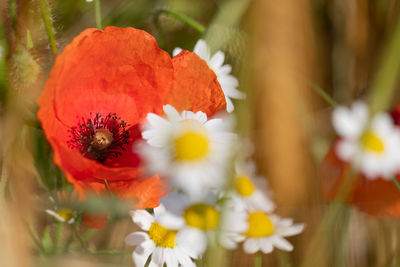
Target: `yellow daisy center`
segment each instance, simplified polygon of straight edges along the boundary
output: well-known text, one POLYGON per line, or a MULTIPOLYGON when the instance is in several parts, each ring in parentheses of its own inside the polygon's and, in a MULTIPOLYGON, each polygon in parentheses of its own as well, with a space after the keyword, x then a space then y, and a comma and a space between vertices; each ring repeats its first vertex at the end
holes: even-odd
POLYGON ((249 226, 248 230, 243 234, 249 237, 256 238, 264 237, 272 235, 275 231, 274 225, 273 224, 270 219, 266 213, 259 211, 255 211, 257 212, 250 212, 249 215, 248 220, 249 226))
POLYGON ((241 176, 240 176, 235 179, 235 186, 236 190, 241 196, 246 197, 250 196, 254 193, 255 189, 255 187, 253 183, 249 177, 245 175, 241 176))
POLYGON ((183 134, 175 139, 175 156, 177 160, 184 161, 193 161, 198 160, 206 156, 209 150, 209 141, 206 135, 196 132, 192 131, 188 131, 183 134))
POLYGON ((63 219, 66 221, 68 221, 73 218, 74 214, 72 210, 70 209, 58 209, 56 213, 63 219))
POLYGON ((161 225, 155 222, 154 221, 151 225, 148 235, 152 239, 156 246, 161 247, 170 248, 174 248, 175 246, 175 240, 177 232, 176 230, 172 230, 168 229, 161 225))
POLYGON ((198 203, 188 207, 184 212, 184 217, 187 224, 192 227, 204 230, 213 230, 217 228, 219 222, 220 214, 215 208, 210 205, 203 203, 198 203))
POLYGON ((370 150, 376 153, 382 153, 384 150, 384 144, 380 138, 375 134, 371 131, 367 131, 362 135, 361 140, 362 146, 366 149, 370 150))

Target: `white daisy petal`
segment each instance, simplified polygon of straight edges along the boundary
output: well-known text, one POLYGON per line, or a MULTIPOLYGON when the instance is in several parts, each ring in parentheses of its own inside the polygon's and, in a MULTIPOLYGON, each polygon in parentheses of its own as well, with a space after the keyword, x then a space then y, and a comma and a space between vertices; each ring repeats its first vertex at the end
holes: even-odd
POLYGON ((173 50, 172 54, 174 58, 176 56, 183 51, 183 49, 179 47, 177 47, 173 50))
POLYGON ((148 240, 148 236, 146 233, 142 232, 134 232, 130 234, 125 238, 125 243, 129 245, 135 246, 142 243, 147 240, 148 240))
POLYGON ((165 258, 165 262, 168 267, 178 267, 178 261, 175 255, 174 256, 174 251, 172 249, 166 248, 164 251, 165 258))
POLYGON ((281 230, 281 235, 284 236, 291 236, 296 235, 300 233, 304 230, 304 224, 298 224, 291 226, 288 228, 282 231, 281 230))
POLYGON ((151 225, 151 224, 154 220, 151 214, 150 214, 145 210, 138 210, 134 211, 130 211, 129 214, 131 215, 133 222, 137 225, 143 230, 148 231, 151 225))
POLYGON ((225 56, 223 52, 221 51, 217 51, 211 58, 209 64, 211 68, 215 70, 216 69, 220 68, 224 62, 225 58, 225 56))
POLYGON ((165 254, 165 248, 161 247, 156 247, 152 255, 152 262, 153 262, 159 266, 162 266, 165 261, 165 257, 164 252, 165 254))
POLYGON ((257 252, 260 248, 259 248, 258 244, 255 239, 249 238, 244 242, 243 247, 244 251, 249 254, 253 254, 257 252))
POLYGON ((271 239, 259 239, 260 247, 261 247, 261 251, 266 254, 269 253, 271 253, 273 250, 273 245, 270 240, 271 239))
POLYGON ((192 256, 198 257, 204 253, 207 245, 207 239, 201 231, 197 229, 191 228, 185 228, 178 233, 177 238, 177 242, 180 246, 185 247, 186 247, 188 251, 190 251, 192 256))
POLYGON ((196 267, 196 264, 192 261, 190 257, 185 254, 180 248, 181 247, 176 247, 175 252, 176 257, 179 263, 183 266, 192 267, 196 267))
POLYGON ((279 249, 286 251, 292 251, 293 249, 293 245, 291 244, 286 240, 285 239, 278 236, 277 235, 274 239, 274 245, 279 249))
MULTIPOLYGON (((140 246, 138 246, 135 250, 132 255, 133 261, 134 262, 136 266, 145 266, 146 261, 147 263, 148 258, 153 251, 154 249, 154 242, 153 245, 149 245, 144 247, 140 246)), ((151 241, 149 244, 152 243, 151 241)))
POLYGON ((168 117, 169 121, 175 122, 180 120, 180 116, 178 112, 173 106, 169 105, 164 105, 163 108, 165 115, 168 117))
POLYGON ((204 40, 200 39, 196 44, 194 48, 193 52, 197 54, 199 57, 208 62, 210 58, 210 52, 208 46, 204 40))

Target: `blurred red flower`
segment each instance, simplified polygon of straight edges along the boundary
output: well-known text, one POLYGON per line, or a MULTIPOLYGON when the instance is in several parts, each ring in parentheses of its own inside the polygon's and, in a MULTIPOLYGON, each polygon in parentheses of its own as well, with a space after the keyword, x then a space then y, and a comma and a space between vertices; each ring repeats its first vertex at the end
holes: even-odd
MULTIPOLYGON (((380 216, 400 217, 400 192, 393 181, 384 180, 379 177, 373 180, 367 179, 363 174, 357 174, 353 190, 347 200, 349 204, 353 205, 372 216, 382 217, 380 216)), ((334 143, 325 157, 321 165, 322 181, 322 189, 325 200, 333 200, 337 194, 340 187, 344 179, 345 174, 350 167, 350 164, 339 159, 334 150, 335 144, 334 143)), ((395 124, 400 127, 400 106, 390 112, 391 115, 395 124)), ((400 174, 396 174, 395 177, 398 182, 400 182, 400 174)))
POLYGON ((39 107, 38 116, 46 136, 54 151, 54 161, 64 172, 68 181, 73 184, 81 199, 85 198, 90 191, 99 194, 106 193, 110 189, 116 197, 136 203, 136 208, 150 208, 158 206, 160 197, 166 194, 164 183, 157 175, 146 177, 138 154, 134 153, 132 146, 141 138, 140 125, 149 112, 161 114, 163 105, 168 103, 174 105, 180 110, 184 109, 193 111, 204 110, 210 116, 226 106, 223 93, 217 81, 216 76, 198 56, 190 52, 172 59, 167 53, 159 48, 154 38, 146 32, 131 28, 108 27, 104 30, 94 29, 87 29, 74 39, 57 58, 38 103, 39 107))

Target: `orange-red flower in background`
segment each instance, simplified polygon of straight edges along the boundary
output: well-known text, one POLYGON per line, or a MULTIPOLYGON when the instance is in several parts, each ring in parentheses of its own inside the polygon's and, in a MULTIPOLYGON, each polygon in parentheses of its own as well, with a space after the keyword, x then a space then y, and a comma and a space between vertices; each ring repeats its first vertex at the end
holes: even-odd
POLYGON ((136 208, 149 208, 158 206, 160 197, 166 194, 163 181, 156 175, 149 177, 143 177, 144 173, 139 155, 134 152, 132 148, 136 141, 141 138, 140 125, 149 112, 158 114, 162 113, 162 105, 173 104, 180 110, 205 111, 209 117, 226 106, 222 90, 216 79, 215 75, 198 56, 190 52, 185 53, 173 59, 164 51, 159 48, 154 38, 146 32, 131 28, 108 27, 104 30, 94 29, 87 29, 74 39, 57 58, 43 92, 38 101, 39 108, 38 116, 46 136, 54 151, 54 161, 64 172, 68 181, 73 184, 81 199, 85 198, 88 192, 105 193, 109 190, 119 198, 136 203, 136 208))
MULTIPOLYGON (((372 180, 367 178, 361 174, 357 174, 356 183, 353 190, 348 199, 348 203, 357 207, 362 211, 367 213, 372 216, 382 217, 380 216, 400 217, 400 192, 399 190, 392 181, 384 180, 378 177, 372 180)), ((338 158, 335 152, 335 143, 334 143, 325 157, 321 165, 322 181, 322 189, 325 200, 330 200, 334 199, 338 192, 340 186, 344 179, 345 174, 350 165, 338 158)), ((391 114, 395 124, 400 127, 400 106, 398 106, 391 114)), ((395 177, 398 182, 400 182, 400 174, 396 174, 395 177)))

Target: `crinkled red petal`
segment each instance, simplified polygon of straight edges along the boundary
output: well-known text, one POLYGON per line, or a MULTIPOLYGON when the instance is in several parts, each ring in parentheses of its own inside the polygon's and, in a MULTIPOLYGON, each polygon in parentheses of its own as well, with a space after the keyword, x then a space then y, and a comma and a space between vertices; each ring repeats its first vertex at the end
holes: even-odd
POLYGON ((200 111, 205 112, 208 116, 212 116, 217 112, 225 109, 226 105, 225 97, 214 71, 210 69, 206 62, 193 52, 183 51, 172 59, 174 68, 175 75, 173 89, 168 99, 168 103, 175 107, 179 111, 187 110, 195 112, 200 111))

